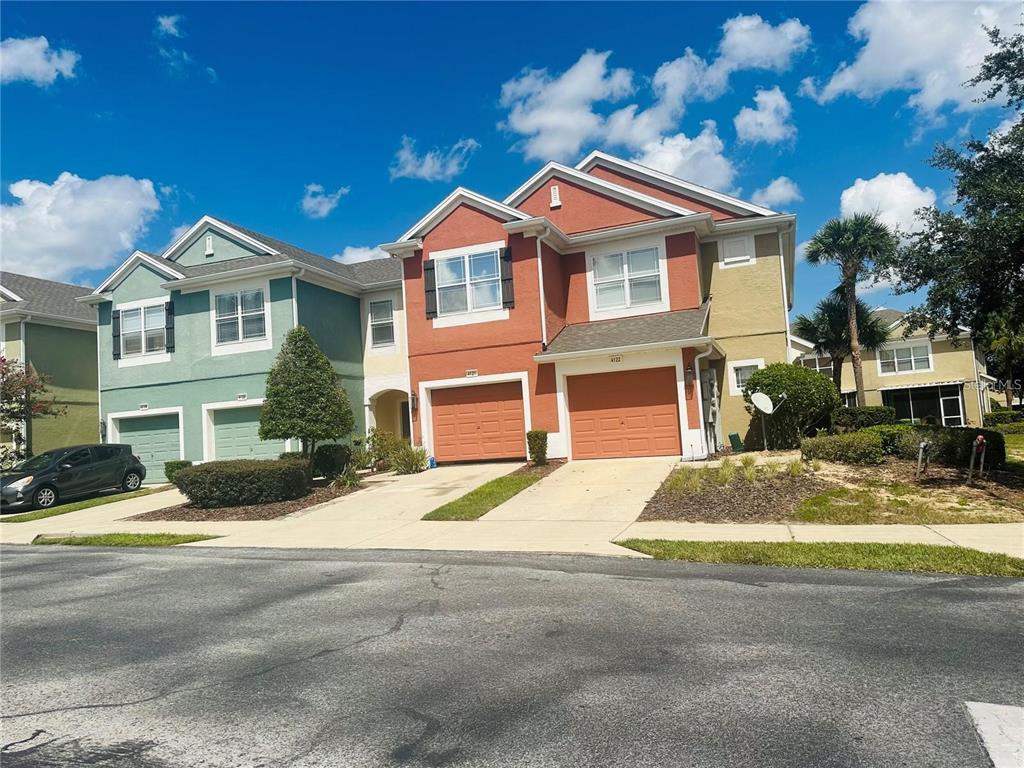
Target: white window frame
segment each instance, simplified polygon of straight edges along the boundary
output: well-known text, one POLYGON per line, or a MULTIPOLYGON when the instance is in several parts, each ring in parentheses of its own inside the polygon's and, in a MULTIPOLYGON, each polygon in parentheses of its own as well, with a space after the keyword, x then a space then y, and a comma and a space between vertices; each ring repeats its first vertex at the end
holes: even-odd
POLYGON ((718 238, 717 243, 719 269, 727 269, 752 265, 756 260, 754 235, 745 234, 742 235, 718 238), (743 242, 745 257, 726 257, 726 251, 727 243, 743 242))
POLYGON ((439 284, 435 263, 435 291, 438 313, 431 323, 434 328, 452 327, 456 326, 503 320, 509 319, 509 309, 502 307, 501 276, 501 249, 507 247, 507 243, 504 240, 430 252, 427 256, 430 261, 441 261, 451 258, 461 257, 463 262, 467 305, 466 311, 441 314, 440 288, 444 287, 439 284), (473 309, 471 303, 469 265, 468 261, 470 256, 486 253, 491 251, 497 251, 497 259, 499 295, 499 303, 497 307, 473 309))
POLYGON ((166 330, 164 337, 164 349, 157 351, 145 353, 145 309, 160 306, 162 327, 166 329, 166 312, 165 305, 170 300, 170 296, 162 296, 121 303, 114 306, 114 310, 121 312, 121 332, 119 336, 120 356, 117 361, 118 368, 124 368, 169 362, 172 354, 166 350, 166 330), (143 351, 126 356, 124 352, 124 327, 123 318, 125 311, 141 310, 143 351))
POLYGON ((382 298, 368 301, 368 316, 369 338, 371 347, 377 349, 384 349, 394 347, 397 342, 397 330, 395 326, 394 301, 390 298, 382 298), (374 341, 373 332, 374 327, 384 326, 389 324, 392 330, 390 342, 382 343, 377 343, 374 341), (387 304, 389 307, 389 319, 386 321, 375 321, 373 317, 373 306, 376 304, 387 304))
POLYGON ((249 283, 229 284, 211 287, 208 292, 210 305, 209 309, 211 356, 224 356, 271 349, 273 345, 272 310, 269 281, 258 283, 249 283), (236 315, 239 325, 239 333, 242 333, 241 292, 261 290, 263 294, 264 337, 217 343, 217 322, 216 301, 217 295, 239 294, 238 310, 236 315))
POLYGON ((765 362, 763 358, 749 359, 729 361, 727 365, 729 389, 730 396, 743 396, 742 386, 738 386, 735 372, 737 368, 751 367, 756 366, 758 370, 765 368, 765 362))
POLYGON ((876 354, 877 371, 879 376, 888 376, 909 375, 919 373, 925 373, 934 371, 934 354, 930 339, 913 339, 897 343, 890 343, 881 348, 876 354), (896 350, 911 349, 911 370, 899 371, 896 360, 896 350), (917 368, 912 350, 913 347, 922 347, 926 347, 928 351, 928 368, 917 368), (882 354, 887 351, 893 351, 893 358, 894 370, 890 372, 884 372, 882 366, 883 362, 882 354))
MULTIPOLYGON (((589 312, 589 320, 611 319, 664 312, 670 309, 669 287, 665 241, 664 237, 652 238, 648 237, 618 241, 614 243, 587 250, 585 254, 589 312), (660 301, 632 304, 629 289, 628 253, 655 249, 660 301), (598 308, 596 287, 602 283, 617 282, 620 278, 612 280, 596 280, 595 265, 597 259, 617 255, 623 256, 623 271, 621 279, 624 283, 626 304, 618 307, 598 308)), ((641 277, 649 277, 654 275, 646 274, 641 277)))
POLYGON ((801 365, 807 368, 831 377, 833 370, 833 359, 829 356, 806 355, 800 358, 801 365), (814 361, 814 367, 804 365, 804 361, 814 361), (827 360, 828 364, 824 367, 820 361, 827 360))

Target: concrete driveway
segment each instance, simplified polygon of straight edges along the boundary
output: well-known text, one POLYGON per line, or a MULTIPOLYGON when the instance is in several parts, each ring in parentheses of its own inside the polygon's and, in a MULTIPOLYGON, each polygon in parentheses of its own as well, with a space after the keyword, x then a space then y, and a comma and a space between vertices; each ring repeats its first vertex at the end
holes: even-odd
POLYGON ((673 468, 679 464, 676 457, 647 458, 592 460, 571 462, 539 482, 488 513, 482 519, 486 521, 555 521, 581 523, 620 523, 617 533, 638 517, 646 504, 673 468))

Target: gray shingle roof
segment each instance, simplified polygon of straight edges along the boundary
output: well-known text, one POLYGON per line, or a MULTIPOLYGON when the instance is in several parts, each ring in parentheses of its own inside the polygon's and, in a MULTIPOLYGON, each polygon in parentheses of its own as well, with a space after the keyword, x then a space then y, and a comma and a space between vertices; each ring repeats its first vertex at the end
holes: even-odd
POLYGON ((0 273, 0 284, 20 297, 22 301, 6 301, 0 304, 0 315, 15 313, 34 313, 80 321, 96 323, 96 315, 93 308, 75 301, 77 297, 88 295, 92 292, 91 288, 62 283, 4 271, 0 273))
POLYGON ((873 314, 881 318, 886 324, 891 325, 902 319, 906 313, 902 311, 880 307, 873 309, 873 314))
POLYGON ((701 307, 691 310, 684 310, 568 325, 549 344, 547 350, 537 355, 538 359, 551 356, 662 343, 666 345, 702 337, 706 326, 706 319, 710 304, 706 301, 701 307))

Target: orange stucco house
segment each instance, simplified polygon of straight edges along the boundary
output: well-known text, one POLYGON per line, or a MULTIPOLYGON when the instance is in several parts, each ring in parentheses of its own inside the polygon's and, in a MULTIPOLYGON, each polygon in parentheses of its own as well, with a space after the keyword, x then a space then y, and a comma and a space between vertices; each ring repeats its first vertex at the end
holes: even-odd
POLYGON ((573 168, 550 162, 500 202, 458 187, 397 240, 381 247, 403 262, 403 302, 406 318, 412 440, 442 462, 525 457, 527 430, 542 429, 549 433, 549 456, 574 459, 661 455, 700 458, 715 450, 731 431, 744 432, 749 420, 739 390, 751 372, 771 362, 791 360, 787 315, 792 301, 796 219, 597 151, 573 168))

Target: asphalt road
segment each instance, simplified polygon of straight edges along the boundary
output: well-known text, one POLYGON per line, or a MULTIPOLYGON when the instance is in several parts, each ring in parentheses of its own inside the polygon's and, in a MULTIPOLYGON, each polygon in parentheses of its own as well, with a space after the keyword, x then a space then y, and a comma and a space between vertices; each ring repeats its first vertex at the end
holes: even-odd
POLYGON ((594 558, 399 552, 378 553, 178 549, 157 551, 8 547, 0 551, 1 761, 5 767, 89 765, 147 768, 210 766, 679 766, 696 767, 989 766, 963 702, 1024 704, 1021 639, 1024 581, 710 566, 594 558))

